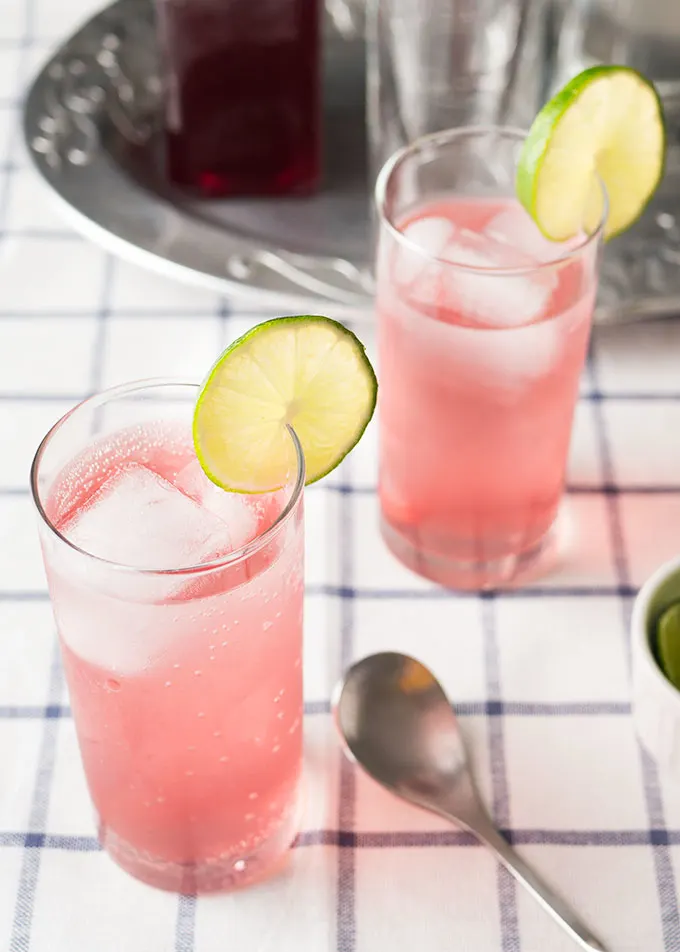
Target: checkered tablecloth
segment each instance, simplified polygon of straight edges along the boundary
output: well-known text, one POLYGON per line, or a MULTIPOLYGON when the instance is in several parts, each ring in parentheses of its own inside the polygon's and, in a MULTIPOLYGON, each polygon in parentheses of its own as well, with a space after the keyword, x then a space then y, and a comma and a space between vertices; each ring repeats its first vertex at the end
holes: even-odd
MULTIPOLYGON (((27 80, 55 40, 89 12, 90 0, 0 0, 0 950, 23 952, 573 952, 569 939, 470 837, 391 799, 342 760, 328 711, 331 688, 348 661, 388 647, 414 653, 433 668, 458 706, 481 791, 495 820, 526 859, 579 911, 612 952, 679 952, 680 790, 668 787, 636 742, 629 713, 628 618, 635 590, 657 564, 680 551, 680 322, 640 325, 596 333, 576 418, 565 510, 573 531, 568 559, 549 579, 512 594, 456 595, 427 584, 402 568, 386 551, 376 531, 375 427, 343 467, 306 494, 308 537, 305 664, 307 805, 303 830, 286 875, 236 895, 195 899, 156 892, 121 873, 97 846, 58 655, 27 484, 31 455, 48 426, 84 395, 119 382, 159 374, 199 380, 225 343, 263 317, 213 294, 183 287, 114 259, 71 232, 58 217, 22 152, 18 127, 18 101, 27 80)), ((371 327, 356 327, 371 346, 371 327)))

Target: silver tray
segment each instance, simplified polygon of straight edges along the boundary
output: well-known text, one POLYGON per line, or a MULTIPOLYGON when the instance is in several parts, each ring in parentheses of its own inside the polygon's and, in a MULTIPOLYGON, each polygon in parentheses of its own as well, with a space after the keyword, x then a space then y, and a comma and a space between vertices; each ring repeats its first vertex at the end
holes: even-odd
MULTIPOLYGON (((167 188, 158 172, 160 94, 152 7, 149 0, 119 0, 92 18, 54 54, 35 79, 25 101, 23 133, 36 169, 56 193, 77 228, 113 252, 177 278, 241 297, 250 295, 281 308, 319 308, 330 303, 359 315, 370 313, 372 297, 370 195, 365 129, 364 39, 328 17, 324 33, 324 110, 325 162, 323 188, 309 199, 198 201, 167 188)), ((680 145, 670 143, 665 180, 653 204, 632 230, 606 248, 596 318, 601 323, 680 314, 680 145)))

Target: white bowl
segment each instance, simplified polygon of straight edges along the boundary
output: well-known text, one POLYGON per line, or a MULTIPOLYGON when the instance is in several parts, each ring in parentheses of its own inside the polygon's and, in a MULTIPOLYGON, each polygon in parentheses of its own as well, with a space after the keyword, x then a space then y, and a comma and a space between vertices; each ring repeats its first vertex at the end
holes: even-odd
POLYGON ((635 601, 632 617, 632 669, 633 683, 632 700, 634 720, 638 735, 644 747, 654 757, 665 776, 680 785, 680 690, 674 687, 661 670, 652 649, 652 643, 658 618, 668 606, 680 600, 680 557, 663 565, 651 576, 641 589, 635 601))

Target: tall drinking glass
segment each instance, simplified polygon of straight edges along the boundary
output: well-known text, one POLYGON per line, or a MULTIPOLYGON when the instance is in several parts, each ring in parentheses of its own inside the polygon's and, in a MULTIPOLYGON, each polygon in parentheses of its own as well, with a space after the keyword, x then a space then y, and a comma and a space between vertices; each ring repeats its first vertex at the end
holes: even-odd
POLYGON ((380 374, 380 499, 383 536, 391 550, 410 568, 446 586, 466 588, 489 587, 514 577, 538 558, 558 511, 580 374, 587 348, 597 282, 601 228, 561 246, 545 240, 514 197, 515 167, 524 134, 507 128, 463 128, 426 137, 397 153, 382 170, 376 187, 380 232, 377 272, 377 298, 380 374))
POLYGON ((546 32, 548 25, 548 0, 366 0, 367 76, 367 103, 370 147, 375 174, 394 151, 424 135, 455 127, 490 123, 522 126, 529 125, 543 101, 547 80, 546 32))
POLYGON ((303 456, 297 439, 290 429, 290 467, 285 485, 275 493, 248 496, 226 493, 209 482, 196 459, 191 439, 191 420, 198 387, 182 384, 150 382, 120 387, 85 401, 59 421, 42 441, 33 464, 31 480, 45 564, 82 759, 97 818, 100 841, 113 859, 131 874, 155 886, 180 891, 209 891, 247 883, 273 870, 291 843, 298 829, 298 791, 302 750, 303 456))
POLYGON ((669 145, 677 147, 680 142, 680 6, 676 0, 551 0, 551 88, 554 92, 581 71, 592 66, 612 63, 629 65, 653 81, 662 100, 667 123, 669 145))

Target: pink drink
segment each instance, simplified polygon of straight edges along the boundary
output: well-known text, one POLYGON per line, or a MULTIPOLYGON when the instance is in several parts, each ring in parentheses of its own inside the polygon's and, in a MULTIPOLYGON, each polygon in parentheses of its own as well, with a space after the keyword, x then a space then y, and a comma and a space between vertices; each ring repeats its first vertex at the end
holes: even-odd
POLYGON ((132 874, 156 886, 183 891, 219 889, 257 879, 281 859, 296 833, 302 742, 302 505, 289 489, 261 497, 225 494, 206 479, 196 460, 186 424, 158 420, 113 431, 77 455, 52 481, 44 505, 45 518, 59 533, 92 555, 144 569, 159 568, 166 572, 114 571, 110 565, 77 552, 42 531, 43 549, 75 721, 88 784, 97 813, 101 841, 112 857, 132 874), (176 565, 218 563, 211 568, 176 572, 176 565), (228 561, 230 553, 251 543, 244 556, 228 561))
POLYGON ((570 248, 546 241, 514 198, 453 196, 423 202, 391 217, 393 228, 382 228, 377 296, 381 385, 380 404, 380 495, 383 533, 391 550, 412 569, 453 588, 493 585, 512 576, 528 556, 537 552, 555 519, 561 497, 579 378, 588 343, 595 292, 596 243, 581 239, 570 248))

